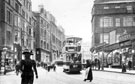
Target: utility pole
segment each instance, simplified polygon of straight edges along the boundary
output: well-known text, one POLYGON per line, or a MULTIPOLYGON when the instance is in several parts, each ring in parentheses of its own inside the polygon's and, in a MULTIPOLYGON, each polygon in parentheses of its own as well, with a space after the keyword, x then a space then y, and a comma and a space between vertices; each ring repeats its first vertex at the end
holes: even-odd
POLYGON ((103 30, 102 35, 103 44, 102 53, 102 70, 104 70, 104 26, 102 29, 102 32, 103 30))

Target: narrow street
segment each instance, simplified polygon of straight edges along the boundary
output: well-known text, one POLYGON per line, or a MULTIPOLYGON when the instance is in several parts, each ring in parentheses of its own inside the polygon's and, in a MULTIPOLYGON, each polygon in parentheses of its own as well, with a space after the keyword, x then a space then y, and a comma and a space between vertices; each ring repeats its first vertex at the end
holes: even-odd
MULTIPOLYGON (((118 73, 107 72, 99 71, 93 71, 94 80, 90 83, 89 81, 84 82, 83 80, 84 72, 83 70, 80 74, 71 74, 63 73, 62 71, 62 67, 57 68, 56 72, 53 71, 53 70, 49 72, 44 69, 40 67, 38 69, 39 77, 37 80, 35 77, 34 84, 134 84, 135 82, 135 75, 124 74, 118 73)), ((16 72, 10 72, 8 73, 6 74, 8 75, 1 75, 0 78, 0 84, 20 84, 21 79, 19 74, 18 76, 14 73, 16 72)))

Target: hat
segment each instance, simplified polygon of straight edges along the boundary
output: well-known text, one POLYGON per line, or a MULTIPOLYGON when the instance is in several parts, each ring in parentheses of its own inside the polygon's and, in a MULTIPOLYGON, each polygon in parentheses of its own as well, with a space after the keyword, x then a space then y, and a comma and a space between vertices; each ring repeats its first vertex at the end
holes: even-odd
POLYGON ((32 55, 33 55, 32 51, 28 52, 30 51, 27 49, 25 49, 22 54, 27 54, 25 53, 32 55))

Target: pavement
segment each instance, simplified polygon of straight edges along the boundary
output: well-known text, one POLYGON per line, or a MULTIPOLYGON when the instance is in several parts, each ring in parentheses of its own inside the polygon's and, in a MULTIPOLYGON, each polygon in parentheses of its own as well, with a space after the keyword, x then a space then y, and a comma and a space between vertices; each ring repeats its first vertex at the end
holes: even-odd
MULTIPOLYGON (((122 69, 116 68, 105 68, 104 66, 104 70, 100 70, 94 69, 92 70, 99 71, 110 72, 117 73, 126 74, 135 75, 135 70, 130 70, 126 69, 126 72, 122 73, 122 69)), ((0 76, 4 74, 0 73, 0 76)), ((9 70, 9 72, 10 72, 10 71, 9 70)), ((8 72, 7 71, 7 73, 8 73, 8 72)))
POLYGON ((126 72, 123 73, 122 70, 123 69, 113 68, 104 68, 104 70, 100 70, 100 71, 111 72, 118 73, 126 74, 135 75, 135 70, 130 70, 126 69, 126 72))

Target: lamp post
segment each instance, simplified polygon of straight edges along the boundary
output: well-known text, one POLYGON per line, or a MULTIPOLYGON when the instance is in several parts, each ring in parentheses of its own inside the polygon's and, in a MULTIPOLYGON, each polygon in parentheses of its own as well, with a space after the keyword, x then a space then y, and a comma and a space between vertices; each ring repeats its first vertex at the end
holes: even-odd
POLYGON ((104 26, 102 29, 102 38, 103 42, 102 55, 102 70, 104 70, 104 26))

